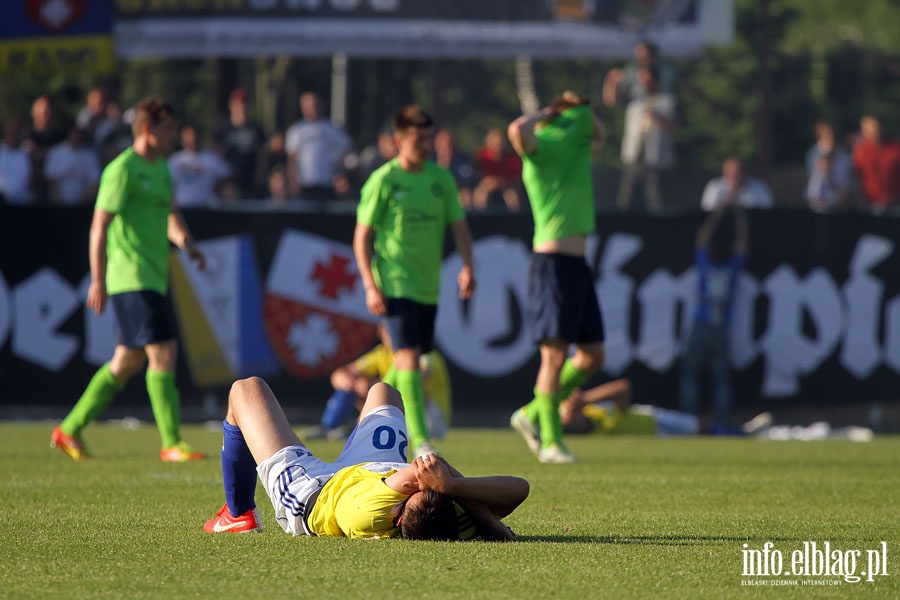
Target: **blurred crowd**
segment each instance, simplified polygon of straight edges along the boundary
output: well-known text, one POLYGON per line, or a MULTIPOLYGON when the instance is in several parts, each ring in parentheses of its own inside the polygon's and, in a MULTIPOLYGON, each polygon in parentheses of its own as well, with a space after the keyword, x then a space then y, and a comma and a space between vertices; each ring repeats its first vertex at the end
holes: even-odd
MULTIPOLYGON (((267 132, 252 116, 251 99, 246 89, 237 88, 228 95, 228 119, 212 132, 201 131, 191 123, 190 115, 182 115, 181 146, 169 159, 178 206, 220 206, 249 201, 276 207, 297 199, 324 202, 335 200, 356 201, 361 185, 374 170, 397 155, 392 132, 385 130, 369 143, 358 144, 326 115, 319 95, 307 91, 299 96, 300 119, 285 130, 267 132)), ((71 123, 55 114, 52 99, 44 95, 33 100, 30 117, 9 118, 3 125, 0 147, 0 200, 10 204, 91 205, 103 167, 131 143, 130 113, 101 88, 86 93, 84 105, 71 123)), ((639 208, 655 213, 672 205, 667 201, 664 180, 677 166, 675 135, 678 125, 677 85, 674 69, 663 61, 653 43, 638 42, 630 62, 605 74, 601 100, 608 110, 624 110, 620 174, 615 203, 621 211, 639 208)), ((853 210, 883 211, 900 203, 900 142, 884 131, 877 115, 863 115, 858 131, 838 132, 831 122, 816 122, 805 161, 807 176, 802 198, 790 198, 785 204, 805 203, 814 212, 853 210)), ((485 132, 482 146, 469 153, 459 148, 452 130, 440 129, 434 137, 434 161, 451 171, 458 182, 461 204, 467 211, 502 210, 513 212, 528 208, 521 177, 522 161, 509 146, 505 132, 494 128, 485 132)), ((768 208, 777 204, 771 188, 763 179, 753 176, 738 156, 722 156, 721 176, 709 181, 697 203, 707 212, 732 201, 746 208, 768 208)))

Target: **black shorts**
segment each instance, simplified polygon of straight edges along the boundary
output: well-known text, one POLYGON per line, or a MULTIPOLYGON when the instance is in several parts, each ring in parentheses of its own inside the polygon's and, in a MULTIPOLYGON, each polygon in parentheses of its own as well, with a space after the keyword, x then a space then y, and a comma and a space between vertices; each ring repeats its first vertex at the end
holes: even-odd
POLYGON ((176 339, 176 330, 171 306, 167 297, 155 291, 144 290, 110 295, 109 301, 116 316, 118 343, 129 348, 142 348, 150 344, 165 342, 176 339))
POLYGON ((594 285, 594 279, 589 267, 582 257, 557 254, 533 253, 530 263, 528 274, 527 301, 525 309, 525 315, 531 339, 536 345, 546 340, 561 340, 572 343, 587 343, 604 342, 605 334, 600 307, 594 285))
POLYGON ((422 354, 432 351, 437 306, 419 303, 405 298, 385 298, 387 315, 382 319, 394 349, 419 348, 422 354))

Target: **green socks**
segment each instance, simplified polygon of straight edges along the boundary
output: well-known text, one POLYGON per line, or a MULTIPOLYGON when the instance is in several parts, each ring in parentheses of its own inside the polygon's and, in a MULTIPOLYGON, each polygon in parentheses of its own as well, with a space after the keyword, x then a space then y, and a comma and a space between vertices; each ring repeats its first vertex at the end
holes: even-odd
POLYGON ((582 371, 576 368, 570 358, 564 364, 560 374, 559 385, 559 392, 562 401, 568 397, 574 389, 583 387, 589 379, 591 375, 591 371, 582 371))
POLYGON ((395 388, 399 387, 398 386, 397 381, 397 368, 392 365, 382 378, 382 382, 390 385, 395 388))
POLYGON ((95 373, 81 397, 60 425, 60 429, 68 435, 78 436, 85 426, 97 418, 125 386, 114 377, 107 362, 95 373))
POLYGON ((562 424, 558 411, 560 403, 570 395, 573 390, 582 386, 590 379, 591 372, 578 370, 570 359, 566 359, 560 374, 559 390, 556 394, 544 393, 534 389, 534 399, 525 406, 523 410, 526 416, 531 422, 539 424, 541 435, 542 446, 562 443, 563 433, 562 424))
POLYGON ((428 432, 425 413, 424 391, 422 385, 422 379, 420 370, 396 370, 396 387, 402 397, 408 432, 410 437, 409 448, 414 452, 422 443, 428 439, 428 432))
POLYGON ((168 448, 176 444, 181 440, 179 431, 180 419, 180 400, 179 393, 175 385, 174 373, 166 371, 152 371, 148 369, 146 373, 146 384, 153 412, 161 438, 163 448, 168 448))

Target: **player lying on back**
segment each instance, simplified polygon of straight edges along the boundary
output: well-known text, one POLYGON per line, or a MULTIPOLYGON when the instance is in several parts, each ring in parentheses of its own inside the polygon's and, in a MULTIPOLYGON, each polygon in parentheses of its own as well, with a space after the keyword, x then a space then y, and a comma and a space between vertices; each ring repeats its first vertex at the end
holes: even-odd
POLYGON ((388 384, 378 383, 370 389, 357 425, 336 461, 331 463, 317 459, 295 434, 273 392, 261 378, 238 380, 231 388, 227 415, 223 425, 222 467, 226 502, 217 515, 203 526, 210 533, 257 531, 262 529, 254 498, 257 472, 274 507, 276 519, 286 532, 298 535, 360 538, 460 539, 461 524, 473 521, 479 537, 488 540, 514 540, 516 535, 499 520, 517 508, 529 494, 529 482, 514 476, 465 477, 443 459, 433 454, 422 455, 409 464, 406 459, 408 440, 400 393, 388 384))

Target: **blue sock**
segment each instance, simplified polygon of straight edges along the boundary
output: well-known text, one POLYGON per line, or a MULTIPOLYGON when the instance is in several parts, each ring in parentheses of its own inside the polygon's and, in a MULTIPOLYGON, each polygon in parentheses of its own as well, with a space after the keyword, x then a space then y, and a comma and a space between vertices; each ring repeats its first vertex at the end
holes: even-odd
POLYGON ((329 430, 340 426, 350 415, 355 406, 357 396, 353 391, 345 390, 336 390, 327 402, 321 421, 322 426, 329 430))
POLYGON ((227 506, 232 515, 236 517, 255 507, 255 492, 257 475, 256 464, 239 428, 223 420, 223 448, 221 454, 223 481, 227 506))

